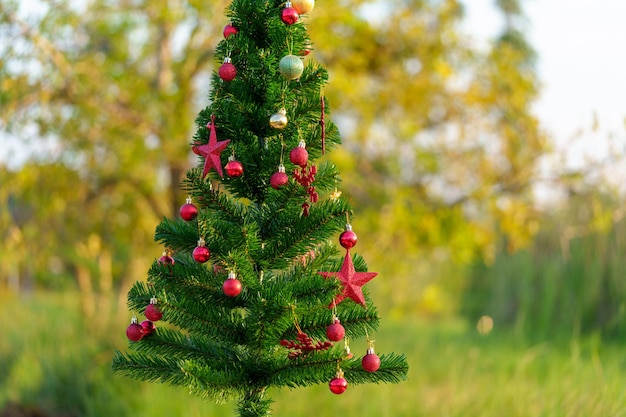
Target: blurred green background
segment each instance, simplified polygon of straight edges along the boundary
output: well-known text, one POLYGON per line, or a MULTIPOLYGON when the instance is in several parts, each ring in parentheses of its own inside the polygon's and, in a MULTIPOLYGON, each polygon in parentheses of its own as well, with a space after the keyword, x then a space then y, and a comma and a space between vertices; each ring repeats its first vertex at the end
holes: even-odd
MULTIPOLYGON (((367 286, 384 319, 376 340, 377 351, 405 352, 410 362, 409 380, 399 385, 351 387, 343 396, 333 396, 325 386, 273 393, 275 415, 412 416, 626 416, 624 340, 626 335, 624 261, 626 238, 622 192, 610 173, 623 162, 623 151, 613 151, 605 160, 573 168, 562 159, 531 109, 540 92, 536 53, 526 37, 523 1, 499 0, 493 4, 502 15, 502 30, 485 44, 475 42, 464 30, 465 6, 456 0, 371 1, 347 0, 330 4, 320 1, 306 21, 315 46, 311 56, 329 68, 330 82, 325 92, 331 104, 331 116, 343 131, 344 147, 329 156, 339 167, 344 181, 337 188, 353 200, 356 211, 352 224, 359 236, 359 251, 379 277, 367 286)), ((177 388, 141 383, 110 374, 112 351, 127 346, 125 295, 132 282, 143 279, 150 264, 163 251, 151 237, 161 217, 174 217, 185 196, 178 187, 183 174, 196 162, 189 149, 196 113, 205 106, 215 47, 222 37, 227 1, 25 1, 0 0, 0 140, 10 151, 0 164, 0 416, 231 416, 234 406, 208 404, 177 388)), ((352 350, 366 349, 365 341, 353 341, 352 350)))

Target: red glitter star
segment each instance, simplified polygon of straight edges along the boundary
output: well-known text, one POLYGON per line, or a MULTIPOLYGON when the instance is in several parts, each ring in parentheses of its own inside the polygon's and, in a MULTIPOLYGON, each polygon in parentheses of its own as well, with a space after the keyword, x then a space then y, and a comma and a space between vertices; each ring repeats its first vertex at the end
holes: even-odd
POLYGON ((213 167, 216 171, 222 178, 223 176, 220 155, 222 151, 226 148, 230 141, 231 140, 217 141, 217 137, 215 123, 215 116, 211 115, 211 123, 207 126, 211 131, 208 144, 193 146, 192 149, 196 154, 204 157, 205 159, 203 174, 203 179, 213 167))
POLYGON ((342 293, 340 294, 334 299, 333 304, 336 305, 343 301, 346 297, 350 298, 357 303, 365 307, 366 303, 362 291, 362 286, 379 274, 375 272, 356 272, 349 251, 347 251, 340 272, 317 272, 326 278, 335 277, 339 279, 343 285, 342 293))

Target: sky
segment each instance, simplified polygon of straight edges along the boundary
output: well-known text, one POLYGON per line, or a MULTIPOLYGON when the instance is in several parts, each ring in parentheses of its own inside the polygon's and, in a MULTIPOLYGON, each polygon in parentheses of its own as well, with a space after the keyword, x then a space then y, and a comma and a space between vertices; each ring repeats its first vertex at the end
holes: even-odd
MULTIPOLYGON (((583 164, 587 155, 602 157, 606 153, 608 137, 612 136, 622 148, 626 148, 624 121, 626 117, 626 32, 626 0, 521 0, 527 16, 526 34, 539 55, 538 72, 543 85, 541 94, 533 109, 544 129, 561 151, 568 154, 570 164, 577 166, 583 164), (599 129, 590 133, 594 120, 598 121, 599 129)), ((502 21, 494 6, 495 0, 465 0, 467 16, 465 24, 468 31, 480 42, 490 38, 501 28, 502 21)), ((0 145, 0 159, 7 159, 7 149, 0 145)))
MULTIPOLYGON (((535 114, 561 152, 567 152, 571 164, 578 166, 588 157, 605 157, 609 136, 625 150, 626 146, 626 131, 624 123, 626 116, 626 27, 626 0, 523 0, 523 5, 527 18, 526 34, 539 56, 538 71, 542 84, 541 94, 534 108, 535 114), (591 132, 595 119, 598 124, 598 131, 591 132)), ((479 38, 487 38, 501 25, 501 21, 493 6, 496 0, 467 0, 467 29, 479 38)))

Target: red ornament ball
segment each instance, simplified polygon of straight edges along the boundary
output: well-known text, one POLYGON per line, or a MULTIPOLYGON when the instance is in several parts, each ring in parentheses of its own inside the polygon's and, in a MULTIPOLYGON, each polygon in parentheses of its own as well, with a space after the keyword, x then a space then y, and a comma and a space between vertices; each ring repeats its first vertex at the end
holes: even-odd
POLYGON ((375 354, 373 349, 367 349, 367 353, 362 359, 362 367, 365 371, 369 372, 373 372, 377 371, 380 367, 381 363, 380 358, 375 354))
POLYGON ((176 263, 175 262, 174 258, 166 253, 165 253, 160 257, 158 258, 158 262, 163 265, 173 265, 176 263))
POLYGON ((292 25, 296 23, 299 19, 299 15, 296 9, 292 7, 285 7, 282 11, 281 15, 281 19, 284 23, 288 25, 292 25))
POLYGON ((139 324, 138 325, 136 317, 133 317, 133 318, 130 325, 128 326, 126 330, 126 334, 129 340, 134 341, 138 341, 142 339, 144 335, 144 331, 143 327, 139 324))
POLYGON ((203 263, 207 262, 210 258, 210 253, 209 249, 202 245, 198 245, 193 251, 192 256, 195 261, 199 263, 203 263))
POLYGON ((219 67, 218 74, 221 79, 228 82, 234 80, 237 74, 237 70, 235 66, 231 63, 229 58, 225 58, 224 63, 219 67))
POLYGON ((329 388, 332 393, 337 394, 341 394, 345 392, 347 388, 348 384, 347 380, 341 376, 342 377, 337 376, 336 377, 332 379, 329 383, 329 388))
POLYGON ((342 232, 339 238, 339 241, 342 247, 349 249, 353 248, 357 243, 357 237, 356 233, 352 231, 351 227, 347 226, 346 231, 342 232))
POLYGON ((152 321, 148 320, 144 320, 141 324, 144 334, 144 336, 148 336, 152 334, 155 331, 156 327, 152 321))
POLYGON ((238 279, 234 278, 228 278, 223 284, 223 292, 226 296, 231 297, 237 297, 241 293, 242 289, 242 284, 238 279))
POLYGON ((279 189, 280 188, 288 183, 289 179, 286 173, 285 172, 285 168, 281 165, 279 168, 278 172, 277 172, 271 175, 270 182, 271 187, 275 189, 279 189))
POLYGON ((335 342, 339 341, 343 339, 345 335, 345 329, 340 323, 339 319, 335 319, 334 323, 328 326, 326 330, 326 334, 329 340, 335 342))
POLYGON ((190 199, 188 199, 187 202, 180 207, 179 212, 180 216, 186 221, 193 221, 198 215, 198 209, 194 204, 190 202, 190 199))
POLYGON ((308 153, 304 145, 301 141, 300 145, 292 149, 290 153, 290 161, 294 164, 301 167, 306 167, 308 160, 308 153))
POLYGON ((242 163, 238 161, 233 159, 231 161, 229 158, 229 160, 225 167, 225 170, 228 176, 234 178, 239 177, 243 175, 244 169, 242 163))
POLYGON ((230 24, 229 24, 225 26, 223 30, 223 34, 224 38, 229 38, 229 37, 237 34, 238 33, 238 29, 232 25, 230 24))
POLYGON ((145 314, 146 318, 152 321, 159 321, 163 316, 163 314, 157 304, 152 303, 147 306, 145 310, 145 314))

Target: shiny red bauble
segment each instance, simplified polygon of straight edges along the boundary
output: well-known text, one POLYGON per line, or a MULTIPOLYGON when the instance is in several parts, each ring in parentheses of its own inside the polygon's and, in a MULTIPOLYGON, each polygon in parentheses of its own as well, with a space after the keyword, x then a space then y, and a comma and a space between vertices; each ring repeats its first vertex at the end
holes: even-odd
POLYGON ((229 24, 225 26, 223 30, 223 34, 224 38, 229 38, 229 37, 237 34, 238 33, 238 29, 232 25, 230 24, 229 24))
POLYGON ((237 70, 235 66, 231 62, 229 58, 225 58, 224 63, 219 67, 218 74, 221 79, 228 82, 234 80, 237 74, 237 70))
POLYGON ((152 321, 159 321, 163 316, 163 314, 157 304, 153 303, 152 303, 147 306, 145 310, 145 314, 146 318, 152 321))
POLYGON ((380 367, 381 363, 380 359, 374 352, 373 348, 368 348, 367 353, 362 359, 362 367, 365 371, 369 372, 373 372, 377 371, 380 367))
POLYGON ((237 297, 241 293, 242 289, 242 284, 238 279, 229 277, 223 284, 223 292, 226 296, 231 297, 237 297))
POLYGON ((143 322, 142 320, 141 326, 143 330, 143 337, 148 336, 152 334, 155 331, 156 327, 152 321, 148 320, 144 320, 143 322))
POLYGON ((198 245, 193 251, 192 256, 195 261, 199 263, 203 263, 207 262, 210 258, 210 253, 209 249, 202 245, 198 245))
POLYGON ((288 25, 292 25, 296 23, 299 19, 299 15, 296 9, 290 6, 290 2, 287 3, 288 7, 283 8, 281 15, 281 19, 284 23, 288 25))
POLYGON ((289 179, 286 173, 285 172, 285 168, 282 164, 276 173, 272 174, 271 178, 270 179, 270 183, 271 187, 275 189, 279 189, 280 188, 288 183, 289 179))
POLYGON ((234 159, 229 159, 229 160, 225 167, 226 174, 230 177, 234 178, 239 177, 243 175, 244 169, 242 163, 234 159))
POLYGON ((328 326, 326 330, 326 334, 329 340, 335 342, 339 341, 343 339, 345 335, 345 329, 340 323, 339 319, 335 318, 334 323, 328 326))
POLYGON ((342 247, 349 249, 353 248, 357 243, 357 237, 356 233, 352 231, 352 229, 348 224, 345 231, 341 233, 340 238, 339 236, 339 241, 342 247))
POLYGON ((329 383, 329 388, 332 393, 337 394, 341 394, 345 392, 347 388, 348 384, 347 380, 341 376, 342 377, 337 376, 336 377, 332 379, 329 383))
POLYGON ((304 142, 300 142, 298 146, 292 149, 289 157, 291 162, 296 165, 302 167, 306 167, 308 160, 308 152, 305 148, 304 142))
POLYGON ((127 328, 126 330, 126 334, 129 340, 134 341, 138 341, 142 339, 144 335, 144 331, 143 327, 139 324, 138 325, 136 317, 133 317, 131 323, 127 328))
POLYGON ((198 215, 198 209, 192 202, 191 204, 191 199, 187 199, 187 202, 180 207, 179 212, 180 216, 186 221, 193 221, 198 215))

